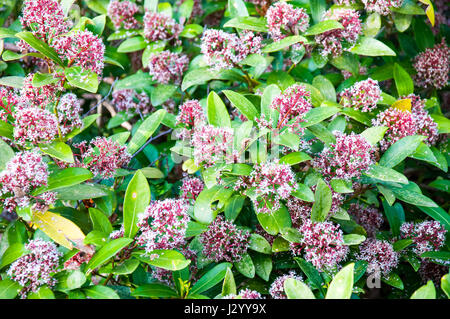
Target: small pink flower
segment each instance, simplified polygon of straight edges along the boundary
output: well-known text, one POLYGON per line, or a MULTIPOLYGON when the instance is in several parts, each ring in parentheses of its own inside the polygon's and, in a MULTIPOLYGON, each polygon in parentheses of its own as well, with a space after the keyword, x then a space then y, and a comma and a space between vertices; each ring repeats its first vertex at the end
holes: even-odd
POLYGON ((426 88, 433 87, 437 89, 441 89, 447 86, 448 82, 448 74, 450 71, 450 49, 446 44, 443 38, 441 43, 436 45, 432 48, 428 48, 423 52, 414 58, 414 67, 417 72, 414 78, 416 86, 426 88))
POLYGON ((348 246, 344 245, 343 233, 339 226, 329 222, 313 222, 307 218, 299 229, 302 236, 302 239, 300 243, 291 243, 290 246, 291 252, 295 255, 300 255, 303 253, 304 258, 315 266, 319 271, 328 270, 337 270, 339 263, 345 260, 349 251, 348 246))
POLYGON ((45 85, 38 87, 33 87, 32 81, 35 73, 31 73, 26 77, 25 77, 22 89, 20 91, 20 95, 19 99, 20 107, 26 107, 30 105, 35 107, 44 108, 51 103, 56 102, 57 93, 65 89, 61 86, 61 81, 56 82, 58 83, 45 85))
POLYGON ((377 103, 382 101, 381 90, 378 84, 378 81, 369 79, 355 83, 351 88, 346 89, 340 93, 341 103, 344 107, 350 107, 356 110, 360 110, 363 112, 369 112, 373 110, 377 107, 377 103))
POLYGON ((194 148, 193 152, 195 164, 209 166, 219 163, 227 162, 228 163, 234 162, 233 143, 233 137, 234 133, 231 128, 223 127, 215 127, 211 125, 204 125, 199 127, 194 128, 194 130, 191 142, 194 148))
POLYGON ((125 146, 121 146, 115 141, 102 137, 97 137, 91 141, 88 149, 86 146, 86 142, 82 142, 74 145, 74 147, 79 149, 81 153, 76 155, 82 158, 71 166, 88 168, 97 178, 103 178, 105 179, 113 177, 116 170, 127 164, 130 160, 131 156, 127 151, 125 146))
POLYGON ((45 241, 41 239, 34 239, 24 246, 30 252, 13 262, 7 272, 7 275, 13 280, 19 283, 23 288, 19 294, 23 300, 29 292, 37 292, 41 286, 47 285, 50 288, 54 287, 57 281, 53 276, 58 270, 59 264, 59 260, 62 254, 53 243, 45 241))
POLYGON ((188 100, 182 104, 179 108, 179 113, 176 119, 177 124, 183 124, 187 129, 191 129, 197 126, 204 124, 206 121, 206 117, 204 113, 203 109, 198 100, 188 100))
POLYGON ((289 34, 296 35, 305 32, 309 25, 309 17, 307 14, 305 9, 301 8, 295 8, 290 4, 281 1, 275 3, 267 10, 266 15, 267 23, 270 35, 276 42, 282 39, 287 36, 281 31, 284 31, 289 34))
POLYGON ((259 292, 247 288, 240 291, 238 295, 231 294, 223 297, 222 299, 263 299, 263 298, 259 292))
POLYGON ((422 254, 429 251, 437 251, 443 246, 445 242, 445 238, 447 231, 439 222, 435 221, 425 221, 418 224, 408 222, 403 224, 400 228, 401 238, 408 238, 413 240, 414 245, 413 252, 420 256, 422 254))
POLYGON ((372 125, 377 126, 385 126, 388 128, 384 136, 383 140, 380 141, 381 150, 384 151, 388 149, 394 143, 404 137, 409 136, 416 134, 417 130, 416 121, 412 113, 407 111, 400 110, 396 108, 391 107, 382 112, 379 113, 376 118, 372 120, 372 125))
POLYGON ((167 199, 152 202, 147 208, 143 214, 139 216, 138 228, 141 233, 137 239, 137 243, 143 246, 147 254, 151 254, 153 250, 160 249, 171 249, 178 248, 185 244, 185 235, 188 223, 190 218, 187 212, 188 206, 184 200, 167 199))
POLYGON ((277 127, 280 129, 283 127, 288 127, 290 131, 302 135, 304 130, 301 126, 301 123, 304 122, 304 115, 312 108, 311 97, 311 93, 304 85, 294 84, 286 89, 284 92, 273 99, 270 108, 278 111, 279 115, 277 127))
POLYGON ((366 206, 356 203, 352 203, 347 211, 354 218, 356 222, 363 227, 366 231, 368 236, 374 237, 376 233, 382 225, 384 221, 383 216, 378 210, 377 208, 370 206, 366 206))
POLYGON ((362 243, 359 247, 360 251, 356 258, 360 260, 368 261, 367 274, 373 274, 386 276, 398 265, 399 259, 399 255, 394 249, 391 243, 385 240, 380 240, 369 238, 362 243))
POLYGON ((145 114, 149 113, 152 107, 150 102, 150 98, 148 96, 145 92, 138 93, 134 90, 130 89, 124 89, 120 90, 112 92, 112 97, 111 104, 116 107, 117 111, 123 111, 130 112, 139 111, 145 114))
POLYGON ((183 180, 183 183, 180 189, 181 198, 182 198, 189 201, 195 201, 198 196, 202 191, 204 189, 204 185, 202 181, 198 178, 196 177, 192 177, 194 178, 187 178, 183 180))
POLYGON ((149 65, 148 63, 149 72, 153 79, 162 84, 166 84, 172 81, 177 84, 180 84, 184 73, 187 69, 189 63, 189 59, 186 55, 179 53, 174 53, 166 50, 161 52, 151 54, 149 58, 149 65))
POLYGON ((58 120, 55 115, 44 109, 33 107, 26 107, 18 110, 15 114, 14 140, 21 145, 25 145, 29 143, 36 145, 40 143, 47 144, 52 142, 58 135, 58 120))
POLYGON ((398 8, 402 6, 403 2, 403 0, 362 0, 363 4, 365 5, 365 9, 369 12, 376 12, 380 14, 385 16, 390 14, 391 12, 391 8, 398 8))
POLYGON ((349 136, 338 131, 335 131, 336 143, 331 143, 329 147, 325 147, 320 154, 320 155, 313 160, 313 167, 317 169, 324 177, 327 180, 334 178, 349 180, 360 177, 362 173, 368 169, 374 162, 373 157, 374 149, 365 138, 352 132, 349 136))
POLYGON ((80 114, 82 110, 80 103, 75 94, 69 93, 61 97, 59 102, 56 107, 58 116, 59 127, 63 136, 73 131, 76 128, 81 128, 83 125, 80 114))
POLYGON ((269 292, 269 293, 273 299, 287 299, 286 292, 285 294, 284 288, 284 284, 285 280, 290 278, 304 282, 302 276, 298 275, 297 275, 295 271, 290 271, 289 273, 278 277, 274 280, 270 287, 269 292))
POLYGON ((139 28, 139 23, 134 16, 139 10, 138 6, 134 3, 129 1, 118 1, 114 0, 109 3, 107 9, 107 13, 116 29, 120 29, 122 27, 127 30, 130 29, 135 29, 139 28))
POLYGON ((219 214, 213 221, 205 232, 200 235, 199 239, 203 246, 203 255, 207 258, 216 262, 222 261, 237 262, 241 260, 243 256, 248 250, 250 233, 248 231, 239 229, 230 221, 225 220, 223 216, 219 214))
POLYGON ((253 32, 244 31, 239 38, 236 34, 227 33, 221 30, 207 29, 204 33, 201 42, 201 53, 204 54, 206 63, 215 70, 227 69, 235 67, 240 62, 250 54, 256 53, 260 52, 262 38, 258 36, 255 36, 253 32))
POLYGON ((336 29, 324 32, 315 36, 315 41, 321 48, 321 54, 326 57, 330 54, 334 57, 341 55, 344 49, 349 49, 355 44, 362 31, 361 21, 359 19, 359 15, 357 11, 352 9, 335 9, 333 10, 329 10, 324 13, 322 20, 335 20, 342 24, 343 29, 336 29))
POLYGON ((146 11, 143 22, 144 22, 144 34, 146 38, 150 41, 167 40, 177 40, 181 32, 183 27, 170 17, 164 14, 151 11, 146 11))
POLYGON ((104 66, 104 59, 105 47, 101 39, 96 35, 89 31, 76 31, 59 37, 54 41, 53 46, 59 55, 71 66, 79 66, 84 69, 94 72, 101 76, 104 66))

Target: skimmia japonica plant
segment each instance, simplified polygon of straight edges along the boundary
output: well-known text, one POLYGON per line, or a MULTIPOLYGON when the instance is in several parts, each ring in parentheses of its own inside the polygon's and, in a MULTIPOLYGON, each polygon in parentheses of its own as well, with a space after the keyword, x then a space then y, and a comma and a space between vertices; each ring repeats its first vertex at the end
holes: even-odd
POLYGON ((252 299, 355 298, 450 298, 449 141, 448 79, 450 64, 448 6, 444 0, 306 0, 284 1, 258 0, 83 0, 12 0, 1 3, 0 52, 0 298, 184 298, 252 299))

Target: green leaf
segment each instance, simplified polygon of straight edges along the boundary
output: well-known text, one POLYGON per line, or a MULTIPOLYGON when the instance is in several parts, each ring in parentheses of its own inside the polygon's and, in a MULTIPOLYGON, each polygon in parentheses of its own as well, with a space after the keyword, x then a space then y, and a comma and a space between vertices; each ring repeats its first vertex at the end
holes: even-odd
POLYGON ((323 286, 324 282, 322 277, 315 267, 310 263, 303 259, 298 257, 294 257, 294 259, 297 263, 303 272, 308 278, 320 291, 325 296, 325 292, 323 286))
POLYGON ((426 252, 419 256, 422 258, 429 258, 438 260, 442 260, 446 262, 449 262, 450 260, 450 252, 448 251, 430 251, 426 252))
POLYGON ((318 89, 322 94, 325 98, 325 99, 329 101, 336 102, 336 92, 332 82, 325 77, 321 75, 317 75, 313 80, 312 85, 318 89))
POLYGON ((414 86, 413 81, 411 77, 399 64, 395 63, 394 66, 393 73, 396 86, 398 94, 398 96, 406 96, 410 94, 414 93, 414 86))
POLYGON ((406 188, 407 187, 401 187, 403 188, 397 187, 393 186, 389 187, 393 192, 396 197, 397 198, 407 203, 418 206, 431 207, 438 207, 438 205, 433 201, 429 198, 419 193, 406 188))
POLYGON ((350 263, 344 267, 335 275, 328 288, 325 298, 328 299, 350 299, 352 292, 353 287, 354 267, 355 263, 350 263))
POLYGON ((234 263, 234 265, 239 272, 243 275, 248 278, 254 278, 255 274, 255 267, 253 262, 249 254, 245 253, 240 261, 234 263))
POLYGON ((83 126, 80 128, 76 128, 65 136, 65 140, 68 140, 79 134, 85 130, 96 121, 100 114, 95 114, 87 116, 86 117, 82 119, 83 126))
POLYGON ((370 127, 363 131, 363 132, 359 134, 364 137, 372 146, 375 146, 378 142, 382 140, 386 131, 388 128, 384 126, 373 126, 375 127, 370 127))
POLYGON ((13 244, 12 244, 6 249, 1 257, 0 269, 12 263, 19 258, 30 252, 25 248, 25 247, 23 243, 15 243, 13 244))
POLYGON ((309 127, 316 124, 321 122, 326 119, 332 116, 341 110, 340 108, 332 106, 323 106, 319 107, 313 108, 312 109, 308 111, 304 117, 305 122, 302 122, 302 127, 309 127))
POLYGON ((227 272, 227 269, 233 266, 229 263, 221 263, 215 266, 200 278, 193 286, 188 295, 202 294, 201 293, 213 287, 223 280, 227 272))
POLYGON ((86 281, 86 277, 84 273, 79 270, 72 270, 74 271, 69 271, 68 275, 66 279, 66 284, 69 290, 80 288, 86 281))
POLYGON ((396 56, 396 53, 390 48, 382 42, 373 38, 367 37, 361 37, 357 44, 352 48, 349 51, 356 54, 366 56, 396 56))
POLYGON ((345 28, 342 25, 342 24, 335 20, 324 20, 312 26, 304 32, 304 35, 307 36, 317 35, 328 31, 337 29, 341 29, 345 28))
POLYGON ((13 30, 6 28, 0 27, 0 39, 9 38, 16 38, 16 32, 13 30))
POLYGON ((448 296, 446 297, 450 299, 450 274, 445 274, 441 279, 441 288, 443 291, 443 292, 448 296))
POLYGON ((97 209, 90 207, 89 209, 89 213, 91 221, 92 221, 93 229, 104 233, 108 235, 109 234, 113 231, 112 225, 106 215, 97 209))
POLYGON ((335 192, 340 193, 352 193, 353 191, 352 186, 352 182, 347 181, 340 179, 332 179, 330 183, 331 186, 335 192))
POLYGON ((356 234, 345 234, 347 235, 343 235, 344 245, 358 245, 364 241, 365 241, 366 237, 362 235, 356 234))
POLYGON ((40 52, 47 57, 54 61, 58 64, 62 66, 63 66, 63 63, 58 54, 54 49, 41 40, 36 38, 32 33, 27 31, 22 31, 24 32, 17 33, 16 36, 17 37, 21 39, 30 45, 31 47, 40 52))
POLYGON ((254 17, 247 16, 243 17, 236 17, 226 22, 223 27, 227 28, 228 27, 233 27, 237 29, 250 30, 250 31, 261 32, 267 32, 268 30, 267 23, 265 19, 264 18, 260 18, 254 17))
POLYGON ((180 270, 186 268, 190 264, 191 260, 186 260, 184 256, 180 252, 173 250, 155 250, 146 256, 140 252, 131 254, 141 261, 156 267, 161 268, 172 271, 180 270), (152 256, 156 255, 157 257, 152 256))
MULTIPOLYGON (((433 119, 435 123, 436 122, 438 126, 438 133, 441 134, 450 133, 450 120, 444 116, 437 114, 432 114, 430 115, 433 119)), ((0 84, 2 84, 1 82, 0 80, 0 84)))
MULTIPOLYGON (((6 165, 15 155, 14 151, 12 149, 6 142, 1 139, 0 140, 0 172, 4 170, 6 166, 6 165)), ((1 127, 0 129, 1 131, 1 127)))
POLYGON ((127 150, 130 154, 134 154, 148 139, 156 130, 159 126, 166 113, 165 109, 160 109, 153 113, 146 119, 144 120, 135 133, 128 144, 127 150))
POLYGON ((143 89, 150 87, 151 85, 155 83, 152 79, 148 72, 143 73, 140 69, 139 71, 118 81, 117 82, 115 86, 115 90, 130 89, 140 90, 143 89))
POLYGON ((364 35, 368 37, 375 37, 378 33, 380 31, 381 25, 381 18, 379 13, 375 12, 374 12, 368 16, 364 25, 363 32, 364 30, 364 35))
POLYGON ((255 273, 264 280, 267 281, 270 279, 270 275, 272 271, 273 267, 272 260, 271 256, 263 254, 255 253, 252 258, 255 266, 255 273))
POLYGON ((405 222, 405 216, 403 208, 401 204, 400 203, 396 203, 396 204, 392 206, 388 204, 386 200, 382 199, 382 203, 384 210, 384 212, 387 218, 391 228, 391 230, 394 236, 399 236, 400 234, 400 229, 401 225, 405 222))
POLYGON ((150 201, 151 197, 150 189, 146 178, 142 172, 138 170, 133 177, 129 183, 126 191, 124 200, 123 209, 123 215, 124 237, 134 238, 138 230, 137 224, 138 220, 138 215, 144 212, 150 201))
POLYGON ((264 53, 269 53, 279 51, 299 42, 306 43, 309 41, 305 38, 301 36, 297 35, 292 35, 294 36, 288 36, 284 38, 279 41, 276 41, 269 44, 262 48, 261 52, 264 53))
POLYGON ((114 256, 121 250, 130 244, 134 240, 129 238, 120 238, 113 240, 108 243, 102 247, 99 251, 95 253, 88 263, 86 267, 87 271, 85 272, 88 274, 106 262, 112 257, 114 256))
POLYGON ((73 66, 65 69, 64 71, 66 78, 71 85, 85 90, 92 93, 96 93, 98 88, 99 81, 98 80, 98 76, 94 71, 84 69, 79 66, 73 66))
POLYGON ((268 233, 272 235, 277 235, 283 228, 290 227, 292 222, 290 216, 289 211, 282 205, 281 208, 274 212, 270 213, 261 213, 257 214, 257 218, 263 229, 268 233))
POLYGON ((362 112, 358 110, 355 110, 351 108, 344 108, 340 110, 340 113, 344 114, 349 117, 367 126, 371 126, 371 121, 370 117, 367 116, 367 114, 362 112))
POLYGON ((431 217, 437 221, 439 221, 449 232, 450 230, 450 216, 445 210, 440 207, 430 207, 418 206, 418 208, 431 217))
POLYGON ((272 251, 271 246, 267 240, 262 236, 258 234, 254 233, 252 233, 250 237, 249 249, 265 254, 271 254, 272 251))
POLYGON ((222 296, 232 295, 236 295, 237 293, 236 286, 234 278, 233 273, 230 268, 227 268, 225 276, 222 287, 222 296))
POLYGON ((381 278, 381 280, 389 285, 398 289, 402 290, 404 289, 404 285, 403 282, 397 273, 393 272, 392 272, 387 276, 385 276, 381 278))
POLYGON ((40 87, 45 85, 49 85, 58 82, 60 79, 54 77, 52 73, 42 73, 38 72, 34 74, 32 81, 32 86, 35 87, 40 87))
POLYGON ((104 286, 98 285, 94 285, 96 286, 91 286, 87 288, 83 289, 83 291, 89 299, 120 299, 119 295, 111 288, 104 286))
POLYGON ((231 17, 244 17, 249 15, 247 9, 243 0, 228 0, 228 8, 231 17))
POLYGON ((314 202, 315 199, 314 194, 311 189, 307 186, 301 183, 297 183, 298 187, 296 191, 292 193, 292 197, 293 196, 307 202, 314 202))
POLYGON ((157 106, 161 105, 174 95, 177 89, 177 86, 168 84, 167 85, 161 84, 153 88, 155 89, 151 91, 151 102, 153 106, 157 106))
POLYGON ((219 185, 216 185, 208 189, 205 189, 200 193, 195 202, 194 207, 194 217, 198 222, 202 223, 207 224, 211 223, 214 219, 217 213, 212 211, 211 207, 211 203, 217 200, 223 204, 230 198, 233 193, 233 191, 229 189, 226 189, 219 185))
POLYGON ((60 200, 79 200, 96 198, 106 196, 108 195, 107 188, 103 186, 99 185, 91 184, 79 184, 71 186, 59 188, 54 190, 57 193, 60 200))
POLYGON ((423 142, 419 144, 419 145, 415 152, 409 157, 419 160, 425 161, 430 163, 437 164, 437 160, 429 146, 423 142))
POLYGON ((411 295, 410 299, 436 299, 436 292, 435 287, 433 281, 429 280, 428 280, 427 284, 423 286, 418 289, 411 295))
POLYGON ((0 299, 14 299, 22 288, 18 283, 9 279, 5 279, 0 281, 0 299))
POLYGON ((213 125, 217 127, 231 127, 230 117, 227 110, 225 105, 219 96, 213 91, 211 91, 207 99, 207 116, 209 124, 213 125))
POLYGON ((31 292, 29 295, 28 293, 27 299, 55 299, 55 297, 51 289, 46 286, 41 286, 37 292, 31 292))
POLYGON ((380 165, 388 168, 392 168, 400 163, 407 157, 414 153, 419 145, 426 137, 418 135, 414 135, 412 136, 407 136, 399 140, 389 147, 385 153, 384 153, 379 162, 380 165))
POLYGON ((293 152, 283 156, 280 160, 280 164, 294 165, 302 162, 307 161, 312 159, 307 153, 301 152, 293 152))
POLYGON ((284 290, 288 299, 315 299, 315 297, 313 293, 309 287, 307 285, 300 281, 293 278, 287 278, 284 282, 284 290))
POLYGON ((408 180, 407 177, 391 168, 384 167, 380 165, 373 165, 363 174, 365 175, 378 180, 386 182, 391 182, 404 184, 408 184, 408 180))
POLYGON ((257 117, 259 117, 259 114, 257 110, 253 104, 246 98, 243 95, 230 90, 224 90, 223 92, 227 98, 228 98, 232 105, 238 109, 248 120, 252 121, 257 117))
POLYGON ((62 142, 56 141, 53 142, 49 144, 39 144, 39 147, 43 153, 44 153, 60 160, 69 163, 74 163, 74 160, 72 151, 70 147, 66 144, 62 142))
POLYGON ((131 295, 135 297, 159 298, 174 298, 178 297, 178 296, 175 290, 170 287, 167 286, 159 283, 149 283, 151 284, 147 284, 141 285, 131 292, 131 295))
POLYGON ((403 32, 407 30, 411 24, 413 16, 411 15, 407 15, 399 13, 397 13, 393 15, 395 27, 399 32, 403 32))
POLYGON ((122 53, 128 53, 142 50, 146 47, 148 43, 147 42, 144 38, 140 36, 136 36, 136 37, 129 38, 122 42, 117 49, 117 52, 122 53))
POLYGON ((324 222, 331 208, 332 200, 332 193, 330 189, 326 183, 321 179, 319 179, 315 193, 315 200, 312 208, 311 215, 311 220, 314 222, 324 222))
POLYGON ((400 251, 411 245, 413 242, 413 240, 411 239, 400 239, 402 240, 397 240, 393 245, 394 250, 396 251, 400 251))
POLYGON ((76 167, 70 167, 65 169, 56 171, 49 176, 48 180, 47 185, 36 189, 32 194, 35 196, 39 195, 45 192, 50 191, 61 188, 80 184, 81 183, 92 178, 93 178, 93 174, 88 170, 84 168, 76 167))

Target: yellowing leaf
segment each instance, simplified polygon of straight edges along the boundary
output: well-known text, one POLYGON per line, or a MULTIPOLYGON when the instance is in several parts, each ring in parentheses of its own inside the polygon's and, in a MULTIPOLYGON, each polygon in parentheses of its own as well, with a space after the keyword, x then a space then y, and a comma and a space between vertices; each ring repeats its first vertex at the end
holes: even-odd
POLYGON ((195 163, 193 159, 188 159, 183 163, 182 168, 183 170, 188 172, 190 174, 194 174, 199 168, 195 163))
POLYGON ((400 110, 405 111, 411 112, 411 110, 412 104, 411 99, 402 99, 393 103, 392 106, 394 108, 396 108, 400 110))
POLYGON ((73 248, 71 241, 76 242, 83 242, 85 236, 78 226, 71 221, 59 215, 47 211, 45 212, 34 212, 31 221, 34 227, 38 228, 41 230, 52 239, 59 244, 69 249, 73 248))
POLYGON ((429 19, 430 22, 433 27, 434 27, 435 23, 435 17, 433 5, 431 1, 429 0, 418 0, 421 2, 429 6, 427 7, 426 11, 426 14, 429 19))

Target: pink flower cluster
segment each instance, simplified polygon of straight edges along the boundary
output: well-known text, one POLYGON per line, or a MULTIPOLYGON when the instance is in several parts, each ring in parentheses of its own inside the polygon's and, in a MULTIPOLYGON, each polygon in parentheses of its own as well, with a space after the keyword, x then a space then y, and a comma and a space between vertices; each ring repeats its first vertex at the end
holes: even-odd
POLYGON ((423 283, 425 283, 429 280, 432 280, 436 287, 440 287, 441 283, 441 278, 445 275, 449 273, 449 266, 440 265, 428 260, 425 259, 421 261, 421 265, 418 271, 423 283))
POLYGON ((239 38, 236 34, 227 33, 221 30, 211 29, 207 29, 204 33, 201 42, 201 53, 204 54, 206 64, 215 70, 227 69, 235 67, 240 62, 250 54, 256 53, 260 52, 262 38, 258 36, 255 36, 253 32, 244 31, 239 38))
POLYGON ((17 206, 22 207, 27 207, 34 199, 36 209, 40 210, 43 206, 53 204, 56 198, 55 193, 47 192, 37 196, 31 196, 30 193, 36 188, 47 185, 48 175, 48 168, 42 157, 34 151, 26 151, 17 153, 11 160, 7 162, 5 169, 0 174, 0 200, 3 204, 4 208, 12 212, 17 206))
POLYGON ((107 9, 107 13, 111 20, 111 21, 116 29, 120 29, 123 26, 124 29, 136 29, 139 27, 139 23, 134 16, 139 10, 138 6, 134 2, 128 1, 120 1, 114 0, 109 3, 107 9))
POLYGON ((83 122, 81 120, 80 114, 82 110, 80 103, 75 94, 69 93, 61 97, 59 102, 56 107, 58 116, 59 127, 62 135, 64 136, 72 131, 76 128, 80 128, 83 126, 83 122))
POLYGON ((379 113, 376 118, 371 121, 374 126, 384 126, 388 127, 383 139, 379 142, 382 151, 386 150, 393 144, 397 141, 404 137, 408 136, 413 135, 417 132, 416 121, 414 117, 411 112, 401 110, 396 108, 390 107, 384 111, 379 113))
POLYGON ((101 39, 96 35, 91 32, 86 30, 87 31, 78 31, 59 37, 54 41, 53 46, 60 56, 66 60, 69 66, 74 66, 72 65, 80 66, 82 69, 94 72, 101 76, 104 66, 104 59, 105 47, 101 39))
POLYGON ((367 206, 356 203, 352 203, 347 211, 354 219, 354 220, 366 230, 368 236, 375 237, 376 232, 380 229, 384 221, 383 215, 379 212, 377 208, 371 206, 367 206))
POLYGON ((234 132, 231 128, 223 127, 216 127, 212 125, 203 125, 194 129, 194 131, 191 142, 194 148, 193 154, 195 163, 197 165, 201 165, 210 166, 219 163, 229 163, 234 162, 233 141, 234 132))
POLYGON ((303 280, 302 276, 296 274, 295 271, 290 271, 289 273, 278 277, 274 280, 270 287, 269 292, 270 296, 274 299, 287 299, 287 297, 284 290, 284 283, 287 279, 291 278, 296 280, 303 281, 303 280))
POLYGON ((299 228, 303 223, 306 220, 310 217, 312 207, 311 203, 308 203, 301 200, 295 197, 291 196, 286 202, 286 206, 290 214, 292 222, 292 227, 297 228, 299 228))
POLYGON ((186 55, 179 53, 175 53, 165 50, 165 51, 154 53, 149 57, 149 65, 148 63, 149 73, 153 79, 162 84, 166 84, 172 81, 177 84, 180 84, 184 73, 187 69, 189 63, 189 59, 186 55))
POLYGON ((300 33, 305 32, 309 25, 309 17, 304 8, 295 8, 290 4, 280 1, 270 6, 266 13, 267 24, 269 31, 270 36, 276 41, 283 39, 286 35, 282 34, 282 30, 286 31, 289 34, 297 35, 300 33))
POLYGON ((187 178, 183 180, 183 183, 180 189, 181 198, 186 200, 189 201, 195 201, 198 196, 202 191, 204 189, 204 185, 201 179, 197 178, 198 177, 195 177, 191 178, 187 178))
POLYGON ((413 94, 401 98, 411 99, 411 112, 397 109, 398 108, 389 108, 377 115, 377 118, 372 120, 372 124, 376 126, 384 126, 388 127, 383 139, 380 143, 382 150, 385 150, 391 145, 400 139, 404 137, 416 134, 426 136, 427 138, 424 142, 429 145, 434 145, 437 141, 439 136, 437 123, 433 120, 426 110, 424 101, 418 96, 413 94))
POLYGON ((131 156, 127 151, 125 146, 121 146, 116 142, 110 139, 103 137, 97 137, 91 141, 89 147, 87 147, 86 141, 72 145, 80 150, 80 154, 76 154, 81 157, 79 162, 78 160, 72 165, 78 167, 83 167, 88 169, 98 178, 103 178, 105 179, 114 177, 115 170, 127 164, 130 160, 131 156))
POLYGON ((360 110, 363 112, 369 112, 376 108, 378 102, 382 101, 381 90, 378 84, 378 81, 369 79, 355 83, 351 88, 346 89, 340 93, 341 103, 344 107, 350 107, 356 110, 360 110))
POLYGON ((89 250, 90 250, 88 254, 88 252, 80 251, 73 256, 71 258, 64 262, 64 270, 78 270, 83 263, 88 263, 94 254, 95 250, 94 246, 91 246, 89 250))
POLYGON ((363 4, 365 5, 365 9, 369 12, 376 12, 380 14, 385 16, 391 13, 391 8, 398 8, 402 6, 403 2, 403 0, 362 0, 363 4))
POLYGON ((303 253, 305 259, 313 264, 319 271, 328 270, 335 270, 338 266, 339 263, 346 259, 349 250, 348 246, 344 245, 343 237, 343 233, 339 226, 329 222, 313 222, 307 218, 299 229, 302 236, 302 239, 300 243, 290 243, 290 251, 295 255, 300 255, 303 253))
POLYGON ((49 104, 55 101, 58 92, 63 90, 63 88, 60 81, 56 83, 52 84, 45 85, 38 87, 33 87, 32 81, 35 73, 30 73, 25 77, 22 89, 20 91, 20 95, 19 100, 21 107, 30 106, 45 108, 49 104))
POLYGON ((401 238, 408 238, 413 240, 414 245, 413 252, 420 256, 422 254, 429 251, 436 251, 443 246, 445 242, 445 238, 447 231, 439 222, 435 221, 425 221, 417 224, 408 222, 403 224, 400 228, 401 238))
POLYGON ((183 27, 170 17, 164 14, 150 11, 146 11, 143 22, 144 22, 144 34, 146 38, 150 41, 167 40, 174 40, 178 39, 183 27))
POLYGON ((16 91, 10 87, 0 86, 0 120, 7 121, 8 114, 12 116, 12 111, 14 106, 16 106, 19 102, 19 98, 16 91))
POLYGON ((179 108, 179 113, 176 118, 177 124, 183 124, 187 129, 191 129, 198 125, 201 125, 205 123, 206 119, 203 109, 198 100, 188 100, 182 104, 179 108))
POLYGON ((225 296, 221 299, 263 299, 263 298, 259 292, 247 288, 245 289, 240 290, 238 295, 233 295, 233 294, 225 296))
POLYGON ((285 164, 279 164, 277 161, 254 164, 253 170, 249 176, 240 176, 235 185, 235 190, 243 189, 251 198, 257 213, 263 213, 268 214, 277 210, 280 208, 280 200, 282 199, 286 200, 298 187, 295 176, 290 166, 285 164))
POLYGON ((54 244, 40 239, 35 239, 28 242, 24 247, 31 252, 21 257, 12 263, 6 274, 13 280, 19 283, 23 288, 19 294, 22 298, 26 298, 29 292, 37 292, 41 286, 46 285, 51 288, 56 284, 57 280, 51 276, 56 273, 59 266, 59 259, 62 255, 54 244))
POLYGON ((415 57, 413 66, 417 72, 414 78, 416 85, 424 88, 433 87, 439 89, 446 87, 448 83, 448 75, 450 71, 450 49, 446 44, 444 38, 441 43, 436 45, 432 48, 429 48, 415 57))
POLYGON ((304 120, 305 114, 312 108, 311 99, 311 93, 304 85, 294 84, 286 89, 283 93, 273 99, 269 107, 279 112, 279 117, 277 126, 280 130, 283 127, 288 127, 290 131, 297 133, 302 135, 304 130, 300 125, 304 120))
POLYGON ((139 111, 144 114, 149 113, 152 107, 150 102, 150 98, 148 96, 145 92, 139 93, 132 89, 123 89, 112 92, 112 97, 111 104, 116 107, 117 111, 124 111, 128 112, 139 111))
POLYGON ((374 162, 373 157, 374 149, 365 138, 353 132, 348 135, 335 130, 336 141, 335 143, 331 143, 329 147, 324 148, 318 157, 314 158, 313 163, 313 167, 317 169, 324 177, 327 180, 334 178, 349 180, 360 177, 362 173, 368 169, 374 162))
POLYGON ((46 144, 51 142, 58 136, 58 120, 55 115, 44 109, 33 107, 27 107, 18 110, 14 115, 15 119, 14 136, 15 141, 20 145, 25 145, 28 143, 35 145, 42 143, 46 144))
POLYGON ((187 212, 188 206, 184 200, 180 199, 166 199, 152 202, 147 208, 144 213, 139 216, 138 226, 141 233, 137 238, 137 243, 143 246, 147 254, 151 254, 153 250, 160 249, 172 249, 179 248, 185 244, 185 235, 188 223, 190 218, 187 212))
MULTIPOLYGON (((26 0, 22 12, 22 16, 20 19, 23 29, 28 29, 38 38, 48 43, 55 37, 67 32, 72 25, 71 21, 68 21, 64 14, 61 6, 57 1, 51 0, 26 0)), ((28 47, 28 46, 24 41, 23 43, 28 47)))
POLYGON ((243 256, 247 251, 249 244, 250 233, 246 230, 238 229, 231 221, 227 221, 222 215, 218 215, 208 227, 206 231, 199 236, 199 240, 203 246, 202 252, 205 257, 216 262, 222 261, 237 262, 241 260, 243 256))
POLYGON ((360 260, 368 261, 367 274, 374 274, 380 277, 381 275, 386 276, 398 265, 399 261, 399 255, 394 249, 391 243, 385 240, 380 240, 369 238, 362 243, 359 247, 360 251, 356 258, 360 260))
POLYGON ((336 9, 334 10, 329 10, 324 13, 322 20, 335 20, 342 24, 343 29, 336 29, 324 32, 315 36, 315 42, 321 46, 321 54, 326 57, 330 54, 334 57, 341 55, 344 48, 348 49, 354 45, 362 31, 361 21, 359 19, 359 15, 357 11, 352 9, 336 9))

